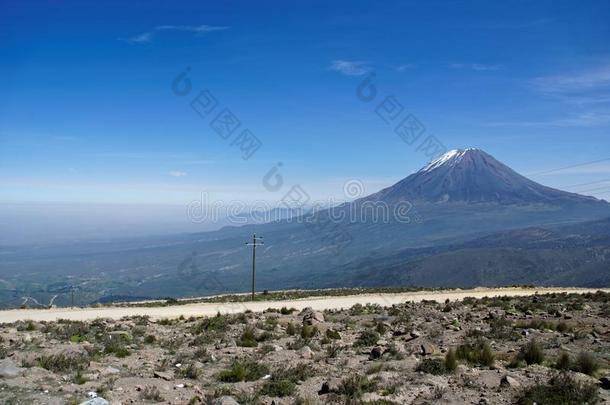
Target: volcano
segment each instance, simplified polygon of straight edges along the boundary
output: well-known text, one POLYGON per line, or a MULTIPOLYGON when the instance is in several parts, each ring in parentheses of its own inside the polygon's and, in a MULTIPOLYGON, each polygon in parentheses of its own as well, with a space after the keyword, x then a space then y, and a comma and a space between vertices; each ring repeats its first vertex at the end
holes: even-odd
POLYGON ((482 203, 495 203, 504 205, 517 204, 545 204, 563 206, 582 204, 608 204, 595 198, 567 192, 541 185, 519 174, 484 151, 476 148, 452 150, 432 161, 420 170, 395 184, 363 199, 363 201, 381 201, 392 204, 402 201, 410 201, 414 203, 434 203, 438 204, 458 202, 473 204, 482 203))

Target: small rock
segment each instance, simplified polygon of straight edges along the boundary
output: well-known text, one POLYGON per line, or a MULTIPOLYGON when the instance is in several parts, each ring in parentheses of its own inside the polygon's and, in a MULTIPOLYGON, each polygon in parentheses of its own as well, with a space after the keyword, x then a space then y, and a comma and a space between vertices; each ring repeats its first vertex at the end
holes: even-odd
POLYGON ((0 361, 0 378, 9 379, 18 377, 24 373, 24 369, 16 366, 12 360, 8 359, 3 359, 5 360, 0 361))
POLYGON ((411 338, 416 339, 414 338, 419 338, 421 335, 422 337, 422 333, 416 330, 414 330, 410 332, 410 334, 411 338))
POLYGON ((374 347, 370 352, 369 359, 371 359, 372 360, 381 358, 382 354, 382 350, 381 347, 377 346, 378 347, 374 347))
POLYGON ((433 344, 429 343, 425 343, 421 344, 421 354, 425 356, 428 355, 435 353, 436 349, 436 348, 433 344))
POLYGON ((78 405, 110 405, 110 403, 108 401, 101 397, 96 397, 94 398, 89 400, 81 403, 78 405))
POLYGON ((402 336, 407 334, 406 330, 405 329, 401 327, 396 327, 392 332, 393 336, 402 336))
POLYGON ((311 325, 319 323, 323 323, 325 320, 324 316, 321 312, 315 311, 310 307, 306 307, 301 313, 303 317, 303 324, 306 325, 311 325))
POLYGON ((109 375, 115 374, 119 374, 120 372, 120 370, 114 367, 110 366, 109 366, 102 370, 102 374, 109 375))
POLYGON ((314 353, 312 349, 308 346, 305 346, 298 351, 298 352, 301 357, 305 359, 310 359, 313 357, 314 353))
POLYGON ((223 396, 219 398, 213 403, 216 405, 239 405, 239 404, 233 397, 229 396, 223 396))
POLYGON ((521 384, 514 378, 508 375, 504 375, 500 381, 500 386, 503 387, 510 387, 517 388, 521 386, 521 384))
POLYGON ((169 381, 173 380, 173 373, 159 371, 155 371, 154 373, 154 377, 163 379, 164 380, 169 381))
POLYGON ((325 381, 322 385, 321 389, 318 391, 318 395, 322 395, 327 394, 332 392, 336 392, 339 388, 340 384, 341 383, 339 379, 330 379, 332 380, 325 381))

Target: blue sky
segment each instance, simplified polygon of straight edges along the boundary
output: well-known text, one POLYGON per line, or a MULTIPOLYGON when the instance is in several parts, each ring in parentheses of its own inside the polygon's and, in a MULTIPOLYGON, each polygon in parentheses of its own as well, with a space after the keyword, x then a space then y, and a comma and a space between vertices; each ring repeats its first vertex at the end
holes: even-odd
POLYGON ((314 198, 341 197, 344 181, 358 179, 369 193, 389 185, 423 166, 429 160, 421 150, 402 141, 374 110, 384 97, 392 95, 447 148, 480 147, 520 172, 544 184, 610 199, 610 5, 607 1, 413 2, 394 1, 286 2, 181 2, 179 7, 168 2, 58 2, 3 1, 0 12, 0 201, 185 205, 205 191, 215 200, 278 201, 292 184, 299 184, 314 198), (220 137, 188 104, 202 89, 208 89, 219 102, 214 114, 226 107, 261 141, 262 147, 246 161, 238 148, 220 137), (355 97, 358 84, 374 71, 378 98, 368 104, 355 97), (279 161, 285 185, 278 193, 265 190, 260 179, 279 161), (171 92, 172 80, 190 66, 191 94, 180 98, 171 92))

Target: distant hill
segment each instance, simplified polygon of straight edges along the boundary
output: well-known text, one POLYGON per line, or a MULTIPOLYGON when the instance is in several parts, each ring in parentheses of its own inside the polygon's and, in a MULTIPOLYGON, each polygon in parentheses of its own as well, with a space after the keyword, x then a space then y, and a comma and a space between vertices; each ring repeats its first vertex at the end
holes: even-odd
POLYGON ((610 219, 548 229, 540 228, 528 228, 497 233, 459 244, 423 249, 409 249, 386 258, 378 259, 374 257, 354 262, 335 272, 337 279, 324 286, 332 286, 336 284, 351 286, 364 285, 370 286, 385 285, 389 279, 402 286, 441 287, 445 286, 458 287, 489 286, 524 284, 559 286, 606 287, 610 284, 610 219))

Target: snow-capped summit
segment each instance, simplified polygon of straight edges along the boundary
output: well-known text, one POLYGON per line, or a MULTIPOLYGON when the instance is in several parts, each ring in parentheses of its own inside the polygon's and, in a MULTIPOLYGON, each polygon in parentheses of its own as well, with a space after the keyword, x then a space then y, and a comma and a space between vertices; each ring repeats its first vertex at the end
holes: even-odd
POLYGON ((594 198, 566 192, 541 185, 519 174, 479 148, 469 148, 452 150, 433 160, 420 170, 390 187, 363 199, 395 203, 399 201, 442 203, 458 202, 467 203, 530 204, 542 204, 561 205, 579 203, 606 203, 594 198))
POLYGON ((474 152, 479 151, 479 149, 473 148, 468 148, 462 150, 458 149, 454 149, 447 152, 441 156, 434 160, 429 163, 423 168, 419 171, 429 171, 439 167, 445 164, 453 165, 459 163, 463 157, 467 155, 470 152, 474 152))

